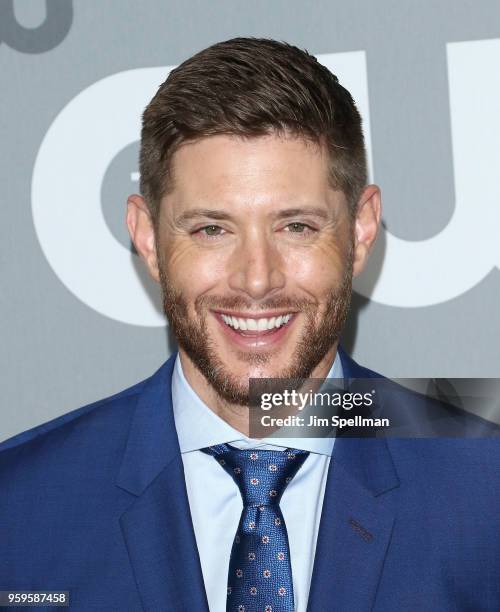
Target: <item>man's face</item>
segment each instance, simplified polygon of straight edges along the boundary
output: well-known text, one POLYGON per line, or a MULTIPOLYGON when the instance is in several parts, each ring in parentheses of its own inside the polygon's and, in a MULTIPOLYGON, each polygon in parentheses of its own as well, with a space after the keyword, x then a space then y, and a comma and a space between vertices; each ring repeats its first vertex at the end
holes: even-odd
POLYGON ((350 220, 345 196, 329 186, 326 153, 317 146, 299 139, 285 139, 272 135, 245 140, 232 136, 215 136, 181 146, 173 158, 175 188, 162 200, 157 245, 157 263, 167 317, 181 349, 221 397, 231 402, 246 405, 248 401, 248 381, 250 377, 305 378, 321 363, 332 359, 350 302, 354 246, 354 224, 350 220))

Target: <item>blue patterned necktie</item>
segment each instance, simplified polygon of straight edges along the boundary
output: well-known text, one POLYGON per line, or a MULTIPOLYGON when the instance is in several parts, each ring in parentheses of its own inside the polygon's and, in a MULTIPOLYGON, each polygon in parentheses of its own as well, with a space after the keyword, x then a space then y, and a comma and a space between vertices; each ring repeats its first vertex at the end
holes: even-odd
POLYGON ((226 612, 294 612, 294 599, 289 545, 286 527, 279 503, 285 489, 309 455, 307 451, 291 449, 276 451, 255 449, 239 450, 227 444, 220 444, 200 450, 213 456, 238 485, 243 501, 243 509, 231 553, 228 575, 226 612))

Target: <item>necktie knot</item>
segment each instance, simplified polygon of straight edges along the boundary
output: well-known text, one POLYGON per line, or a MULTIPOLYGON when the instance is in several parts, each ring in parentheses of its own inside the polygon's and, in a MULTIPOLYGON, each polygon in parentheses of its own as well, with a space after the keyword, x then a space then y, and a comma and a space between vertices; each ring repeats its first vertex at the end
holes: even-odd
POLYGON ((309 452, 289 448, 284 451, 280 451, 253 449, 242 450, 234 448, 227 444, 221 444, 202 449, 202 451, 213 456, 221 466, 234 480, 240 491, 244 506, 262 506, 278 504, 286 488, 308 456, 309 452))

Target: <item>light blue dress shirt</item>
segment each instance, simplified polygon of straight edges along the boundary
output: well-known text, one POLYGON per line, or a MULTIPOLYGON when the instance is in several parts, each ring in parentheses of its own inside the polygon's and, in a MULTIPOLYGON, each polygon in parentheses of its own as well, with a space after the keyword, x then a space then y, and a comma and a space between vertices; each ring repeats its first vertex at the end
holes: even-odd
MULTIPOLYGON (((180 446, 191 514, 209 606, 211 612, 225 612, 226 604, 228 567, 233 540, 240 518, 243 505, 239 489, 232 479, 211 456, 204 453, 198 449, 222 443, 229 443, 239 448, 258 448, 284 451, 287 447, 308 450, 310 454, 297 474, 287 487, 280 502, 287 529, 289 540, 296 612, 306 612, 327 475, 335 438, 251 439, 235 429, 208 408, 191 387, 184 376, 179 356, 177 356, 172 379, 172 394, 174 418, 180 446)), ((327 377, 340 379, 344 376, 338 353, 327 377)))

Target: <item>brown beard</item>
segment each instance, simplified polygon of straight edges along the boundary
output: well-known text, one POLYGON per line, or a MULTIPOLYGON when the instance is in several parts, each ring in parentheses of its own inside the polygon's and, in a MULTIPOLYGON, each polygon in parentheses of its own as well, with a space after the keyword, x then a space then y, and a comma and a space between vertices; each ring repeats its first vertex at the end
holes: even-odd
MULTIPOLYGON (((250 396, 248 383, 243 386, 218 357, 212 341, 206 334, 206 320, 209 309, 251 311, 253 306, 240 297, 201 296, 195 300, 194 306, 199 321, 192 321, 189 316, 188 304, 180 292, 175 289, 165 273, 165 266, 159 260, 159 273, 163 296, 163 308, 172 331, 179 345, 186 353, 197 368, 220 397, 227 402, 249 407, 250 396)), ((300 312, 306 315, 306 323, 302 334, 293 352, 290 366, 269 375, 273 378, 298 379, 309 378, 315 368, 339 339, 347 317, 352 293, 352 276, 353 250, 351 246, 347 255, 341 284, 330 291, 322 319, 317 326, 314 320, 316 303, 308 300, 278 299, 269 300, 259 306, 264 311, 274 309, 300 312)), ((238 351, 237 358, 251 365, 265 365, 272 356, 272 352, 258 353, 238 351)))

